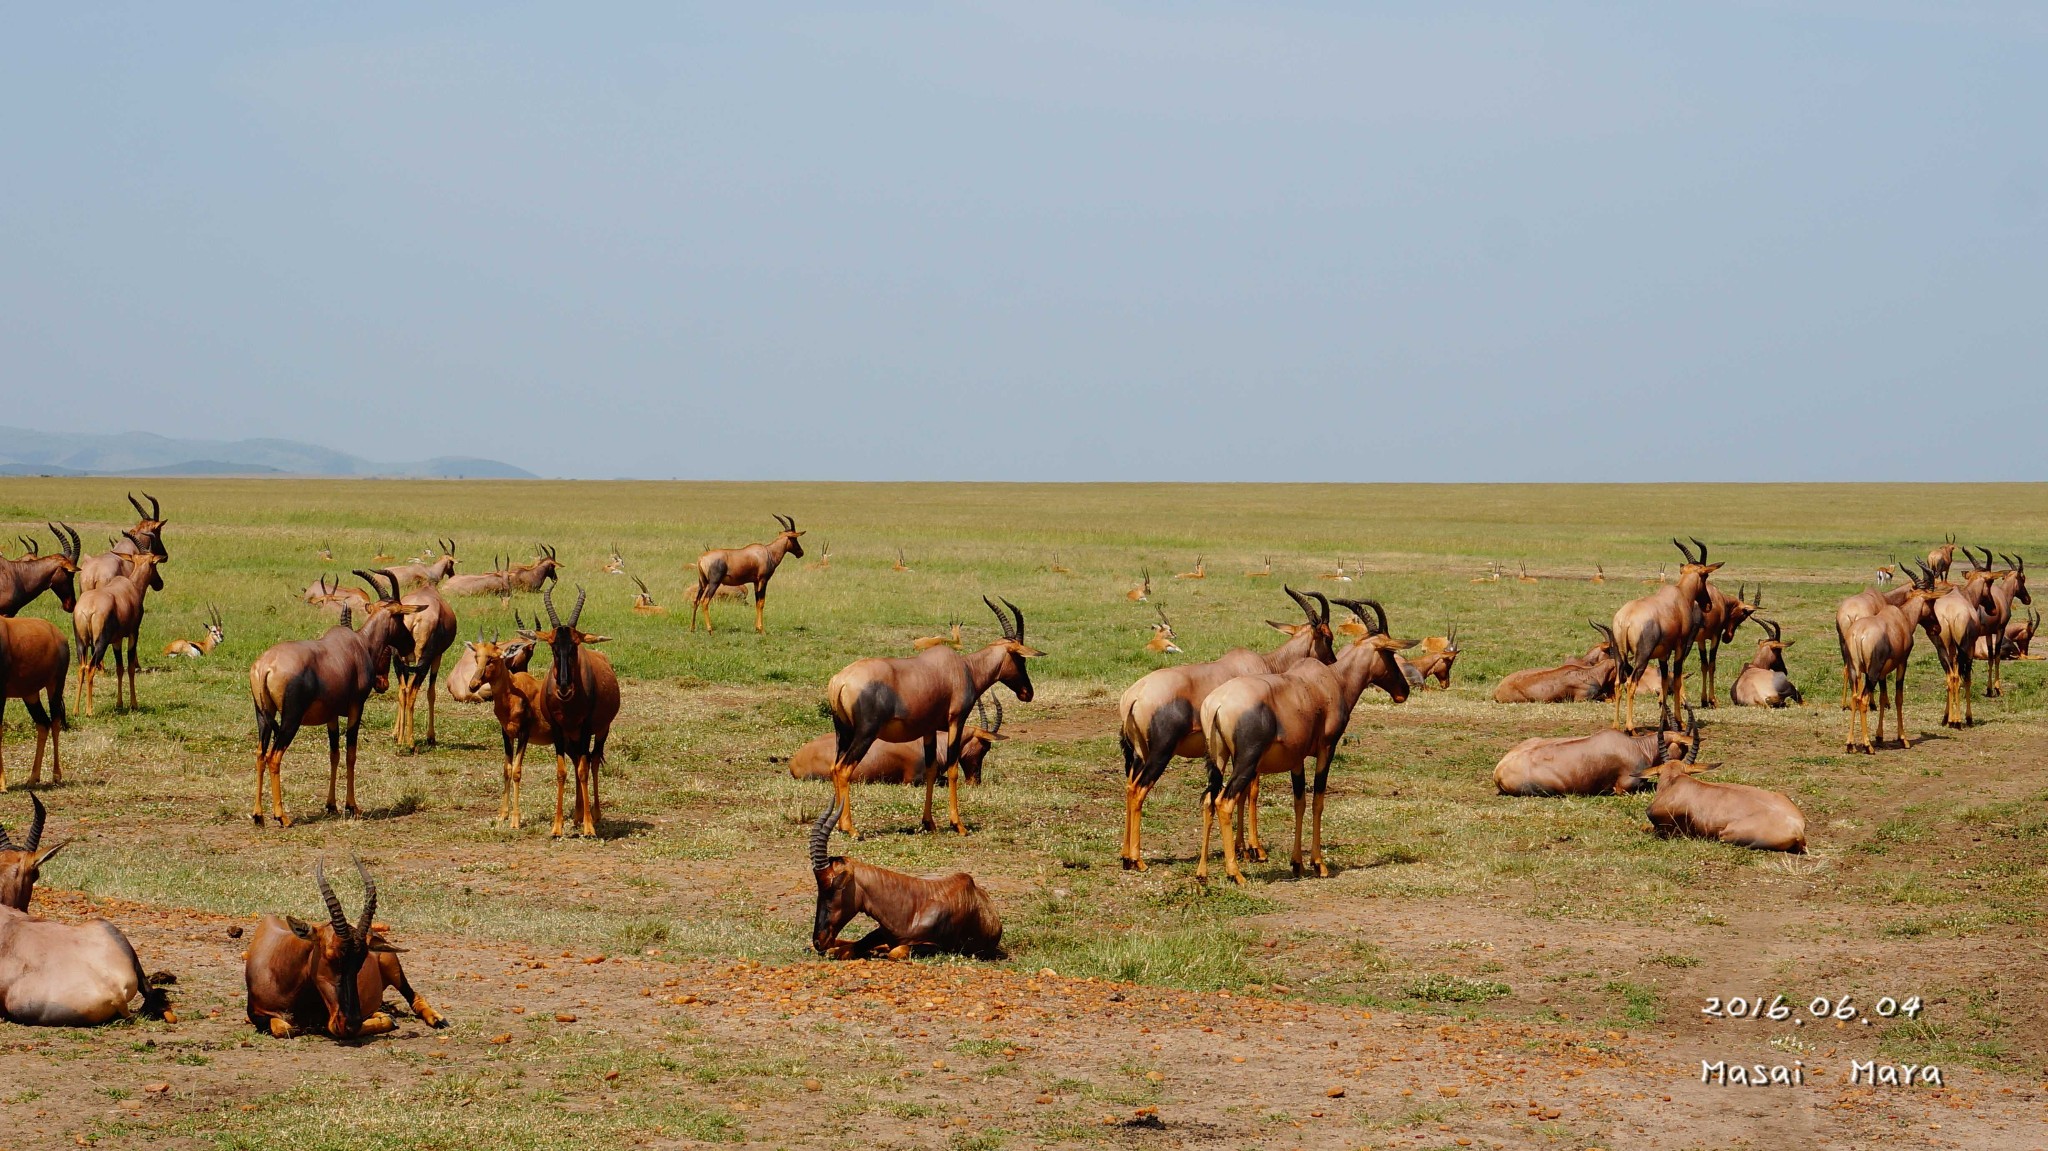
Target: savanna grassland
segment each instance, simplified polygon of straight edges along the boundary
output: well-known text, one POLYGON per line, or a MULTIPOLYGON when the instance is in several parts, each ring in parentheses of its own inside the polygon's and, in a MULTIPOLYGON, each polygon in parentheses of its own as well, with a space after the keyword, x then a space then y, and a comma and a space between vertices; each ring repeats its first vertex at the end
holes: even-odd
MULTIPOLYGON (((250 1148, 693 1145, 1559 1147, 2038 1146, 2048 1142, 2048 995, 2037 976, 2048 869, 2048 676, 2039 662, 2008 663, 2004 697, 1977 700, 1975 729, 1942 730, 1940 673, 1922 639, 1909 680, 1910 749, 1846 755, 1832 609, 1894 555, 1919 555, 1941 535, 2048 558, 2048 488, 2037 486, 1252 487, 151 480, 169 521, 165 591, 149 596, 139 711, 73 715, 62 785, 39 790, 69 847, 47 867, 36 909, 57 917, 105 914, 129 932, 148 967, 177 973, 177 1019, 70 1033, 0 1026, 0 1149, 82 1144, 250 1148), (324 816, 324 739, 307 732, 284 762, 291 829, 252 827, 254 740, 246 668, 268 644, 328 626, 297 594, 313 579, 451 535, 466 572, 552 544, 624 681, 599 840, 550 840, 547 755, 528 757, 525 830, 497 830, 499 742, 487 708, 439 700, 438 746, 397 753, 389 698, 371 703, 359 769, 360 821, 324 816), (1280 583, 1383 601, 1398 636, 1460 633, 1452 690, 1362 699, 1335 768, 1324 830, 1334 876, 1296 881, 1279 849, 1242 890, 1194 883, 1199 769, 1178 763, 1146 809, 1147 872, 1118 867, 1123 795, 1114 701, 1145 670, 1279 640, 1261 621, 1299 618, 1280 583), (918 833, 921 794, 870 787, 857 796, 865 840, 836 848, 908 872, 970 871, 993 892, 1006 922, 1006 962, 823 963, 812 957, 804 830, 827 796, 776 762, 825 730, 821 687, 836 668, 964 620, 969 647, 997 634, 983 594, 1014 600, 1037 647, 1035 702, 1005 701, 1007 738, 961 801, 971 835, 918 833), (1790 858, 1648 834, 1644 797, 1538 800, 1495 796, 1492 764, 1522 737, 1594 731, 1612 706, 1509 707, 1489 701, 1501 675, 1583 652, 1598 620, 1678 561, 1672 534, 1705 539, 1727 585, 1760 582, 1809 706, 1774 713, 1727 707, 1726 692, 1759 634, 1748 628, 1720 658, 1721 708, 1702 714, 1713 777, 1785 791, 1808 817, 1809 855, 1790 858), (263 911, 315 912, 314 856, 365 858, 414 984, 454 1023, 351 1045, 257 1037, 243 1020, 237 927, 263 911), (762 638, 745 607, 721 600, 715 634, 687 631, 687 565, 703 546, 768 538, 776 512, 795 516, 808 551, 774 578, 762 638), (1781 1022, 1703 1018, 1707 996, 1788 1000, 1921 996, 1915 1020, 1781 1022), (1702 1086, 1701 1059, 1800 1066, 1799 1087, 1702 1086), (1944 1086, 1849 1086, 1850 1059, 1940 1065, 1944 1086), (1186 655, 1145 653, 1154 608, 1124 596, 1147 570, 1186 655), (210 603, 225 617, 227 643, 203 662, 156 655, 172 637, 197 637, 210 603), (670 614, 633 614, 629 580, 599 570, 614 545, 670 614)), ((131 520, 117 480, 0 479, 0 541, 68 520, 93 547, 131 520)), ((31 735, 18 702, 7 708, 5 825, 22 826, 31 735)), ((464 635, 510 633, 523 598, 455 600, 464 635)), ((1284 849, 1292 810, 1283 785, 1266 788, 1264 838, 1284 849)), ((48 596, 27 609, 70 628, 48 596)))

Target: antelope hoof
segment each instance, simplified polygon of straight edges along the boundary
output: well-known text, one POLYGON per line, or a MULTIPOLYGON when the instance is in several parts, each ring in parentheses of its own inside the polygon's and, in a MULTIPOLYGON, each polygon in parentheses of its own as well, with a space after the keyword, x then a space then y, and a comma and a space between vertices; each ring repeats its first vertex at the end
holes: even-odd
POLYGON ((936 831, 937 824, 934 819, 926 818, 922 822, 922 830, 929 833, 936 831))
POLYGON ((285 814, 280 814, 275 817, 279 827, 284 828, 289 828, 292 824, 292 820, 290 816, 285 814))
POLYGON ((414 999, 412 1006, 414 1013, 422 1022, 435 1029, 441 1029, 448 1026, 448 1021, 432 1009, 423 999, 414 999))
POLYGON ((1292 875, 1297 879, 1302 877, 1304 873, 1304 867, 1298 860, 1291 864, 1292 875))
POLYGON ((252 813, 252 819, 254 824, 257 828, 261 828, 265 826, 265 817, 261 812, 252 813))
POLYGON ((329 801, 324 808, 327 815, 334 815, 339 813, 339 807, 335 802, 329 801))
POLYGON ((1248 854, 1254 861, 1262 863, 1267 862, 1269 858, 1268 851, 1261 846, 1254 846, 1249 850, 1248 854))
POLYGON ((274 1038, 285 1039, 292 1038, 292 1028, 285 1020, 272 1016, 268 1021, 268 1031, 274 1038))
POLYGON ((1319 878, 1328 878, 1330 874, 1329 870, 1326 864, 1318 862, 1316 867, 1319 878))
POLYGON ((1241 873, 1232 873, 1230 877, 1235 885, 1239 887, 1243 887, 1247 885, 1247 881, 1241 873))

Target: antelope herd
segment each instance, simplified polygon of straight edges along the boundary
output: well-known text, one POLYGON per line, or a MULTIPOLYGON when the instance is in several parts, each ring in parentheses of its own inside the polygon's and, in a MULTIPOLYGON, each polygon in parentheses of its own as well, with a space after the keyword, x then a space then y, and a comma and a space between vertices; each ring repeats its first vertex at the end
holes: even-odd
MULTIPOLYGON (((436 684, 461 629, 453 599, 539 594, 542 611, 529 626, 516 610, 511 640, 476 629, 447 680, 452 701, 489 704, 502 747, 497 827, 521 830, 523 760, 534 743, 554 748, 557 789, 551 836, 606 834, 601 785, 609 736, 621 712, 621 678, 583 623, 584 587, 564 618, 553 599, 568 567, 546 542, 525 562, 494 556, 491 571, 460 573, 453 537, 410 562, 355 568, 360 588, 323 574, 296 597, 338 617, 323 633, 270 645, 248 667, 257 738, 254 825, 293 826, 284 801, 283 757, 305 724, 328 729, 330 815, 359 817, 355 775, 359 733, 370 697, 397 687, 393 742, 415 751, 414 711, 426 695, 426 747, 436 744, 436 684), (527 667, 545 649, 546 671, 527 667)), ((1205 883, 1217 833, 1226 876, 1246 883, 1242 860, 1264 862, 1257 813, 1261 777, 1286 773, 1294 799, 1293 875, 1330 875, 1321 827, 1331 771, 1362 693, 1375 688, 1399 705, 1433 681, 1446 693, 1462 649, 1458 624, 1419 641, 1394 638, 1383 602, 1282 588, 1302 618, 1267 624, 1286 638, 1269 652, 1238 648, 1189 662, 1146 570, 1121 598, 1153 607, 1137 658, 1153 666, 1118 699, 1116 724, 1125 777, 1122 867, 1143 872, 1142 809, 1175 758, 1204 761, 1196 877, 1205 883)), ((1718 653, 1749 623, 1762 634, 1727 691, 1735 707, 1774 709, 1807 704, 1788 665, 1783 618, 1765 618, 1763 586, 1722 587, 1706 543, 1688 536, 1674 580, 1662 569, 1648 593, 1619 604, 1584 654, 1504 676, 1490 694, 1495 703, 1612 702, 1612 723, 1589 732, 1522 739, 1498 759, 1491 782, 1501 798, 1607 797, 1646 793, 1648 831, 1797 854, 1806 850, 1804 815, 1783 793, 1702 779, 1700 710, 1717 706, 1718 653), (1642 692, 1656 694, 1658 726, 1638 730, 1636 702, 1642 692), (1696 702, 1685 698, 1689 660, 1699 685, 1696 702)), ((830 853, 834 829, 856 839, 851 784, 923 785, 922 830, 937 831, 932 805, 944 779, 950 827, 965 836, 959 785, 978 785, 1005 725, 999 685, 1022 704, 1034 699, 1024 612, 1008 599, 982 597, 1001 634, 971 651, 960 622, 909 642, 914 654, 853 659, 823 685, 831 726, 786 758, 791 778, 830 782, 830 797, 808 833, 816 903, 812 948, 834 958, 940 952, 1000 956, 1003 925, 988 892, 967 874, 917 878, 830 853), (878 927, 853 943, 839 933, 861 914, 878 927)), ((1916 633, 1924 631, 1945 679, 1944 724, 1974 724, 1975 663, 1985 663, 1985 696, 2002 694, 2004 664, 2027 659, 2040 622, 2027 587, 2025 559, 1946 538, 1922 559, 1878 568, 1877 585, 1842 600, 1835 618, 1850 750, 1877 752, 1890 710, 1900 748, 1910 747, 1903 693, 1916 633)), ((114 653, 117 708, 134 709, 144 611, 169 562, 161 504, 146 494, 108 552, 82 559, 78 531, 51 521, 56 552, 23 535, 19 558, 0 560, 0 700, 22 699, 38 735, 28 785, 39 788, 47 743, 51 783, 61 783, 66 681, 75 660, 79 711, 91 717, 105 654, 114 653), (72 618, 72 637, 20 610, 47 591, 72 618)), ((244 952, 248 1022, 279 1038, 309 1032, 350 1040, 392 1030, 387 989, 431 1027, 446 1023, 412 987, 375 916, 377 886, 357 860, 364 907, 352 922, 319 864, 312 869, 325 921, 264 916, 244 952)), ((44 802, 32 795, 33 819, 21 846, 0 830, 0 1020, 76 1025, 168 1010, 164 976, 148 977, 124 935, 109 922, 59 923, 27 912, 41 866, 66 845, 43 846, 44 802)), ((795 519, 779 514, 769 541, 703 551, 691 567, 690 632, 727 589, 749 590, 762 636, 768 586, 785 559, 805 555, 795 519)), ((1589 577, 1536 575, 1516 560, 1513 591, 1491 560, 1475 596, 1546 595, 1561 582, 1606 585, 1603 565, 1589 577)), ((202 631, 161 649, 175 660, 214 659, 228 639, 223 613, 209 602, 202 631)), ((629 610, 645 617, 664 613, 640 574, 629 610)), ((1252 587, 1271 587, 1275 564, 1267 555, 1241 573, 1252 587)), ((1362 563, 1316 574, 1346 584, 1369 582, 1362 563)), ((595 569, 627 576, 627 560, 614 543, 595 569)), ((1202 555, 1173 581, 1211 580, 1202 555)), ((1057 550, 1045 573, 1076 576, 1057 550)), ((830 571, 829 547, 807 570, 830 571)), ((893 572, 912 570, 896 548, 893 572)))

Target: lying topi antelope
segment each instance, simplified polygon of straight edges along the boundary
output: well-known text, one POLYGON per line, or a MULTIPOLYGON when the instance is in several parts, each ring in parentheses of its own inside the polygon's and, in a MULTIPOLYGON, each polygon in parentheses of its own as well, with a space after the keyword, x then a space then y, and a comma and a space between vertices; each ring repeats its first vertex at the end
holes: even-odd
POLYGON ((105 918, 76 923, 47 920, 26 912, 41 866, 65 846, 66 840, 46 849, 39 846, 47 814, 39 798, 31 796, 35 813, 24 845, 16 846, 0 827, 0 1021, 39 1026, 90 1026, 133 1015, 132 1003, 139 997, 143 1016, 169 1019, 169 1002, 160 985, 172 981, 169 976, 146 977, 130 941, 105 918))
POLYGON ((374 924, 377 888, 359 859, 354 862, 364 888, 363 912, 356 924, 350 924, 339 900, 324 875, 324 862, 316 862, 315 880, 329 916, 326 923, 309 924, 291 916, 264 915, 255 927, 245 954, 246 1013, 249 1023, 279 1039, 306 1033, 323 1033, 341 1041, 388 1033, 396 1024, 382 1006, 386 988, 395 988, 421 1022, 436 1029, 448 1024, 409 984, 394 948, 374 924))
POLYGON ((986 893, 964 872, 936 878, 915 877, 829 853, 829 838, 841 812, 837 796, 812 826, 809 841, 811 864, 818 891, 814 920, 813 949, 836 960, 881 955, 901 959, 917 953, 946 952, 987 959, 1001 958, 1002 923, 986 893), (838 936, 850 921, 865 913, 879 925, 858 941, 844 941, 838 936))
POLYGON ((1379 686, 1398 703, 1406 699, 1409 685, 1393 662, 1393 654, 1414 644, 1388 636, 1384 609, 1373 600, 1334 600, 1363 616, 1368 608, 1378 620, 1375 633, 1352 643, 1329 665, 1306 659, 1283 673, 1244 676, 1221 685, 1202 702, 1201 726, 1208 743, 1209 784, 1204 796, 1203 845, 1196 879, 1206 883, 1211 825, 1221 823, 1226 873, 1239 885, 1245 884, 1230 830, 1235 809, 1259 775, 1286 771, 1292 777, 1295 813, 1292 870, 1297 877, 1303 874, 1302 842, 1307 760, 1315 759, 1312 860, 1319 876, 1328 877, 1321 841, 1321 820, 1330 766, 1359 695, 1369 686, 1379 686))
POLYGON ((411 587, 425 585, 437 585, 453 576, 457 564, 455 540, 450 539, 435 541, 441 550, 437 558, 431 549, 424 553, 419 562, 397 565, 383 569, 399 580, 402 587, 411 587))
POLYGON ((1175 630, 1161 607, 1154 605, 1159 617, 1159 622, 1151 626, 1152 636, 1144 646, 1144 650, 1154 654, 1179 653, 1183 650, 1175 644, 1175 630))
POLYGON ((163 648, 163 655, 199 658, 208 655, 224 641, 224 625, 217 607, 208 603, 208 620, 198 642, 177 638, 163 648))
MULTIPOLYGON (((1581 657, 1554 667, 1520 670, 1505 676, 1493 694, 1493 701, 1503 703, 1549 703, 1593 701, 1608 698, 1616 688, 1619 664, 1611 657, 1612 640, 1604 639, 1581 657)), ((1607 626, 1594 622, 1590 625, 1604 636, 1609 634, 1607 626)))
POLYGON ((911 657, 859 659, 845 667, 828 681, 827 698, 835 728, 834 786, 841 830, 856 836, 849 807, 851 774, 877 739, 893 742, 922 742, 926 792, 922 826, 927 831, 937 830, 931 811, 935 783, 942 774, 948 782, 950 819, 957 834, 967 833, 958 810, 959 756, 965 745, 965 731, 976 702, 998 682, 1023 703, 1034 695, 1026 661, 1045 654, 1025 643, 1022 611, 1005 599, 1008 615, 985 596, 984 602, 1000 621, 1002 638, 966 655, 938 645, 911 657), (937 740, 941 731, 948 736, 942 752, 937 740))
MULTIPOLYGON (((62 730, 67 726, 64 704, 64 694, 72 648, 53 623, 37 617, 0 617, 0 721, 4 721, 5 700, 21 698, 36 730, 36 751, 28 783, 32 786, 40 783, 45 740, 50 747, 53 783, 62 783, 60 746, 62 730)), ((4 757, 0 757, 0 793, 7 789, 4 757)))
POLYGON ((555 549, 544 543, 536 543, 536 558, 527 563, 507 566, 508 587, 512 590, 534 592, 559 578, 560 565, 555 549))
POLYGON ((509 557, 501 558, 493 555, 494 568, 490 571, 455 574, 440 582, 437 590, 445 597, 463 597, 493 595, 501 597, 508 597, 512 588, 509 567, 509 557))
POLYGON ((1709 839, 1749 848, 1804 854, 1806 849, 1804 817, 1795 804, 1780 793, 1746 785, 1702 782, 1693 773, 1715 769, 1719 764, 1695 766, 1699 745, 1696 738, 1683 759, 1665 762, 1659 769, 1659 781, 1647 815, 1659 837, 1683 836, 1709 839))
POLYGON ((1657 730, 1630 736, 1609 727, 1588 736, 1526 739, 1508 751, 1496 765, 1493 778, 1500 795, 1527 797, 1617 795, 1652 789, 1657 766, 1684 755, 1698 734, 1672 730, 1668 708, 1664 710, 1657 730))
POLYGON ((59 543, 59 553, 52 555, 31 554, 21 559, 0 559, 0 616, 13 617, 24 607, 45 591, 52 591, 64 612, 73 612, 76 602, 76 582, 81 544, 76 532, 65 525, 47 524, 59 543))
MULTIPOLYGON (((492 689, 489 678, 477 678, 476 644, 466 644, 462 655, 450 671, 446 680, 448 693, 454 701, 463 703, 486 702, 492 700, 492 689)), ((515 625, 518 630, 516 639, 511 643, 499 645, 501 656, 509 670, 514 673, 526 672, 537 644, 515 610, 515 625)))
POLYGON ((553 736, 542 705, 543 688, 540 681, 525 671, 525 658, 529 658, 535 644, 524 639, 507 646, 479 637, 465 646, 464 661, 472 665, 467 684, 471 696, 490 699, 501 734, 505 756, 500 810, 495 823, 518 830, 522 824, 519 800, 525 752, 532 741, 552 742, 553 736))
POLYGON ((764 609, 766 590, 778 567, 786 556, 804 557, 800 539, 804 533, 795 528, 793 518, 777 514, 775 518, 783 530, 768 543, 753 543, 739 549, 707 549, 696 561, 698 583, 692 601, 691 631, 695 631, 700 608, 707 632, 711 631, 711 602, 723 587, 751 585, 753 591, 757 633, 765 634, 764 609))
POLYGON ((302 597, 305 603, 326 608, 339 614, 343 607, 352 608, 354 616, 367 618, 367 606, 373 598, 361 589, 341 585, 338 577, 331 578, 322 574, 316 579, 316 583, 307 587, 302 597))
POLYGON ((1775 621, 1753 615, 1752 619, 1766 632, 1766 637, 1758 642, 1756 653, 1740 673, 1731 688, 1731 702, 1737 706, 1779 708, 1791 703, 1805 704, 1802 695, 1789 677, 1784 658, 1784 649, 1796 641, 1782 640, 1780 625, 1775 621))
POLYGON ((128 709, 137 708, 136 677, 139 670, 138 645, 147 591, 163 587, 156 554, 146 552, 118 553, 117 561, 127 568, 126 578, 113 580, 79 594, 72 616, 78 660, 78 701, 84 715, 94 715, 94 689, 109 649, 114 652, 116 667, 116 708, 122 709, 122 686, 125 678, 128 709))
MULTIPOLYGON (((2043 658, 2031 656, 2030 651, 2031 640, 2039 634, 2041 615, 2030 608, 2025 619, 2014 619, 2007 624, 2003 639, 2004 651, 2003 658, 2007 660, 2034 661, 2043 658)), ((1988 659, 1989 640, 1985 637, 1979 637, 1975 650, 1978 659, 1988 659)))
MULTIPOLYGON (((922 741, 895 743, 877 740, 850 774, 850 783, 914 785, 924 782, 922 741)), ((993 723, 983 700, 975 704, 980 723, 965 727, 965 743, 958 758, 961 775, 966 784, 980 785, 985 758, 994 741, 1008 739, 999 733, 1003 722, 1003 710, 1000 698, 996 700, 993 723)), ((828 734, 807 741, 790 759, 790 776, 795 779, 832 780, 837 736, 828 734)), ((940 734, 942 756, 948 733, 940 734)))

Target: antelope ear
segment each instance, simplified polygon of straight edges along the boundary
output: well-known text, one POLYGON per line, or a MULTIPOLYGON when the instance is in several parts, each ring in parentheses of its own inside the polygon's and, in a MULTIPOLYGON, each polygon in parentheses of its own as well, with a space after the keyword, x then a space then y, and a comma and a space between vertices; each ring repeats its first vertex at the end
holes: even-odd
POLYGON ((294 916, 286 916, 287 925, 294 935, 303 940, 311 941, 313 937, 313 930, 308 924, 294 916))
POLYGON ((373 935, 368 945, 368 951, 375 953, 385 953, 400 954, 405 953, 407 949, 397 947, 391 944, 380 935, 373 935))
POLYGON ((1298 634, 1306 625, 1300 624, 1284 623, 1267 620, 1265 625, 1286 635, 1292 636, 1298 634))
POLYGON ((800 537, 807 533, 807 529, 805 530, 798 530, 795 534, 800 537))
POLYGON ((601 644, 610 641, 612 637, 601 635, 591 635, 585 634, 580 636, 580 642, 587 645, 601 644))
POLYGON ((1710 574, 1716 571, 1724 565, 1725 561, 1720 561, 1706 566, 1707 573, 1710 574))
POLYGON ((1020 643, 1013 644, 1011 650, 1021 658, 1028 658, 1041 657, 1047 654, 1040 650, 1020 643))
POLYGON ((36 857, 33 865, 39 867, 55 856, 73 840, 65 839, 39 853, 36 857))
POLYGON ((401 603, 393 606, 390 610, 396 613, 407 615, 414 614, 425 610, 425 605, 415 604, 405 604, 401 603))
POLYGON ((1789 647, 1796 643, 1796 640, 1788 640, 1786 641, 1780 641, 1780 647, 1789 647))
POLYGON ((1383 650, 1397 651, 1404 650, 1414 647, 1418 641, 1414 640, 1397 640, 1384 637, 1380 645, 1383 650))
POLYGON ((1008 737, 998 733, 992 732, 978 726, 969 726, 965 731, 966 736, 992 741, 1006 740, 1008 737))

